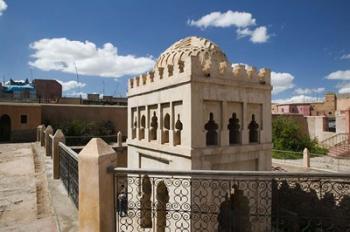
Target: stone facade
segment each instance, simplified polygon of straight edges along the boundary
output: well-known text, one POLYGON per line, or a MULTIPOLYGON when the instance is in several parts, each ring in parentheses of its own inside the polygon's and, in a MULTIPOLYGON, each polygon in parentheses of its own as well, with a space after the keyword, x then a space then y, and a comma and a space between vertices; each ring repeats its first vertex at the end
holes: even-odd
POLYGON ((237 170, 271 170, 271 97, 270 70, 265 68, 258 71, 253 67, 246 67, 242 65, 232 66, 218 46, 209 40, 196 37, 189 37, 175 43, 161 54, 153 70, 129 80, 128 95, 128 167, 133 168, 173 169, 190 170, 194 169, 237 170))

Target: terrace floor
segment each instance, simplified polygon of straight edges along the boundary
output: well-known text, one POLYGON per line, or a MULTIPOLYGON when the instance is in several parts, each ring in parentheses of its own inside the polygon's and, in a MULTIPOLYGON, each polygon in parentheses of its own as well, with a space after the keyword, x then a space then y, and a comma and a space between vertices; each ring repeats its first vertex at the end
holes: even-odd
POLYGON ((0 144, 0 231, 24 231, 28 232, 43 231, 78 231, 78 219, 77 211, 74 205, 68 197, 60 180, 52 180, 52 161, 50 157, 45 157, 42 148, 36 144, 28 143, 18 143, 16 144, 0 144))

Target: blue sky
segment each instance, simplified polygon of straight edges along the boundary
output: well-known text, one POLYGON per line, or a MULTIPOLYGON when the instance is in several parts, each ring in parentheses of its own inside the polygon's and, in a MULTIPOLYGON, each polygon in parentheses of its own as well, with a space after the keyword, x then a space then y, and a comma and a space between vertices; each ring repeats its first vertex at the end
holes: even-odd
POLYGON ((190 1, 134 1, 96 0, 74 1, 62 0, 58 1, 36 0, 31 1, 9 0, 0 0, 0 78, 24 79, 30 76, 31 68, 34 78, 51 78, 60 80, 65 86, 65 95, 74 95, 78 93, 103 92, 107 95, 124 95, 127 88, 127 78, 148 70, 162 51, 181 38, 194 35, 208 38, 219 45, 232 63, 244 63, 258 68, 267 67, 272 69, 274 89, 273 99, 280 101, 313 101, 323 96, 324 92, 329 91, 344 93, 350 92, 350 1, 322 1, 318 0, 300 1, 208 1, 204 0, 190 1), (80 74, 80 83, 76 83, 75 66, 80 74))

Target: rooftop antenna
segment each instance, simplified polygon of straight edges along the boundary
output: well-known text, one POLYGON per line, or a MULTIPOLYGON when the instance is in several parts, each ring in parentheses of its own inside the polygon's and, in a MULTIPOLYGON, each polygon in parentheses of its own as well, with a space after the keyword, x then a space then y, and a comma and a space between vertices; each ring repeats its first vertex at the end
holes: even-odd
POLYGON ((102 82, 103 86, 103 90, 102 93, 104 97, 105 94, 105 84, 104 80, 102 82))
POLYGON ((76 74, 77 84, 78 84, 79 94, 80 102, 82 98, 81 92, 81 88, 79 82, 80 84, 79 80, 79 76, 77 67, 76 62, 74 62, 76 74))

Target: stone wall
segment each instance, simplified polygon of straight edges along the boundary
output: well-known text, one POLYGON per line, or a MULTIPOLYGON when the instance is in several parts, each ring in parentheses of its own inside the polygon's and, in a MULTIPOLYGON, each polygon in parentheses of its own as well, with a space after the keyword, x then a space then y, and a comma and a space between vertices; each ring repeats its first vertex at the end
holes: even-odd
POLYGON ((56 124, 63 121, 81 120, 94 121, 111 121, 115 127, 115 131, 121 131, 125 136, 127 133, 127 107, 111 106, 101 106, 79 105, 43 104, 41 107, 42 109, 42 123, 56 124))
POLYGON ((60 122, 66 121, 79 120, 94 121, 98 122, 103 121, 111 121, 115 127, 115 131, 121 131, 125 136, 127 133, 127 107, 115 106, 102 106, 80 105, 47 104, 25 103, 0 103, 0 117, 4 115, 9 115, 11 122, 11 141, 16 142, 20 142, 35 141, 36 132, 36 127, 41 124, 56 124, 60 122), (24 118, 20 118, 26 116, 26 123, 23 122, 24 118))

